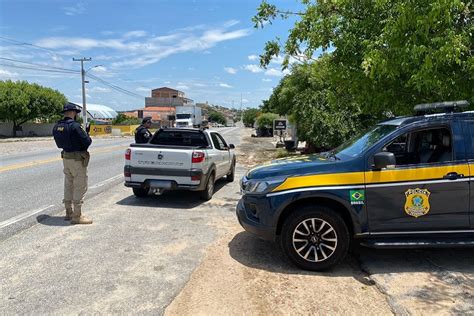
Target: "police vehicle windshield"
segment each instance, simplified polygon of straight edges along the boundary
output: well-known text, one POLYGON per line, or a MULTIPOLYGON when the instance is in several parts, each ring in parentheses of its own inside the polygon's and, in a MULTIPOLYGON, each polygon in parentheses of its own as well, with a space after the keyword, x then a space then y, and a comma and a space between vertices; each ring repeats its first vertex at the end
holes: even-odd
POLYGON ((364 134, 363 133, 347 141, 332 151, 332 155, 338 158, 353 158, 358 156, 363 153, 363 152, 381 139, 394 131, 398 127, 395 125, 377 125, 377 126, 364 134))

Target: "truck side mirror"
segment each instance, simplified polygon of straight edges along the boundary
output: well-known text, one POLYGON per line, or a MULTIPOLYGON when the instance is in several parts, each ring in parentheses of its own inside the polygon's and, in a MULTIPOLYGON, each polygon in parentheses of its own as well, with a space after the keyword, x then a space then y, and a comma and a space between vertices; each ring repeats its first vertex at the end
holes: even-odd
POLYGON ((231 149, 235 149, 235 145, 233 144, 229 144, 229 148, 231 149))
POLYGON ((380 170, 389 166, 395 166, 396 164, 396 160, 395 155, 391 152, 379 152, 374 155, 374 162, 373 169, 378 170, 380 170))

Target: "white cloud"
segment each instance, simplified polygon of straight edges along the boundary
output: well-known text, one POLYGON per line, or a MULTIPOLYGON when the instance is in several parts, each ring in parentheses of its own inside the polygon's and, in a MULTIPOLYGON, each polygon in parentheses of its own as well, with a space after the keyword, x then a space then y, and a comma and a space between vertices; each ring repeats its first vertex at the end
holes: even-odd
POLYGON ((135 30, 137 31, 132 31, 128 32, 123 35, 124 38, 138 38, 147 36, 147 32, 142 30, 135 30))
POLYGON ((84 13, 85 11, 85 7, 83 3, 80 2, 76 4, 76 5, 68 7, 63 7, 62 9, 64 13, 65 14, 69 16, 79 15, 84 13))
POLYGON ((207 87, 207 85, 202 83, 193 83, 194 86, 199 87, 207 87))
POLYGON ((286 69, 283 71, 273 68, 269 68, 269 69, 265 71, 265 75, 268 76, 273 76, 278 77, 289 74, 291 72, 287 69, 286 69))
POLYGON ((178 84, 176 87, 177 89, 182 90, 189 90, 189 87, 186 85, 182 84, 178 84))
POLYGON ((253 64, 249 64, 244 66, 244 69, 249 71, 253 73, 259 73, 263 71, 263 69, 257 65, 253 64))
POLYGON ((226 83, 219 83, 219 86, 225 88, 232 88, 232 86, 226 83))
POLYGON ((247 104, 245 103, 249 103, 249 100, 244 98, 242 99, 242 103, 247 104))
POLYGON ((203 29, 181 30, 175 33, 162 36, 151 36, 138 39, 136 37, 146 35, 146 31, 132 31, 120 36, 115 36, 104 39, 84 37, 48 37, 39 39, 35 44, 49 49, 61 49, 76 50, 82 53, 94 49, 101 49, 110 51, 101 55, 116 56, 120 54, 119 60, 111 64, 111 68, 130 67, 137 68, 156 63, 169 56, 181 53, 192 52, 204 52, 221 42, 238 39, 250 35, 251 29, 246 28, 234 30, 227 30, 231 26, 236 24, 228 22, 221 27, 203 29))
POLYGON ((7 79, 11 79, 17 77, 19 75, 18 73, 9 71, 5 69, 1 69, 0 67, 0 78, 7 79))
POLYGON ((268 78, 263 78, 262 81, 265 82, 270 82, 273 80, 268 78))
POLYGON ((94 87, 90 89, 87 90, 90 92, 106 93, 111 92, 111 89, 102 87, 94 87))
POLYGON ((151 89, 149 88, 143 87, 139 87, 135 89, 136 91, 141 92, 151 92, 151 89))
POLYGON ((100 73, 104 73, 108 71, 106 67, 104 66, 100 66, 102 65, 95 67, 91 69, 94 72, 100 73))
POLYGON ((222 25, 227 28, 230 27, 231 27, 240 23, 240 21, 238 20, 231 20, 227 21, 222 25))
POLYGON ((232 67, 224 67, 224 69, 227 73, 231 74, 235 74, 237 73, 237 69, 236 69, 232 67))
POLYGON ((253 54, 254 55, 249 55, 248 58, 249 60, 254 61, 258 59, 258 56, 253 54))

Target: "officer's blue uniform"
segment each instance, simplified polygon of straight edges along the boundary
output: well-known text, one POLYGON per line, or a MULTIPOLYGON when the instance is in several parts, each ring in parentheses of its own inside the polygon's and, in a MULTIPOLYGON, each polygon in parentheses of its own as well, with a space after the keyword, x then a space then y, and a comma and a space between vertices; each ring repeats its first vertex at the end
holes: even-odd
POLYGON ((57 122, 53 129, 53 134, 57 147, 62 149, 66 152, 80 152, 85 151, 88 149, 92 142, 91 138, 87 134, 82 128, 78 122, 71 118, 66 117, 61 120, 57 122))
MULTIPOLYGON (((63 167, 63 171, 65 175, 64 190, 64 197, 63 201, 66 209, 66 219, 71 221, 72 224, 89 224, 93 222, 82 215, 82 206, 87 187, 88 177, 87 172, 87 168, 89 160, 89 154, 87 150, 93 141, 81 127, 81 125, 72 118, 65 116, 63 119, 57 122, 53 129, 53 135, 58 148, 62 148, 63 167)), ((63 112, 74 111, 77 113, 81 113, 81 108, 74 104, 69 103, 64 106, 63 112)))

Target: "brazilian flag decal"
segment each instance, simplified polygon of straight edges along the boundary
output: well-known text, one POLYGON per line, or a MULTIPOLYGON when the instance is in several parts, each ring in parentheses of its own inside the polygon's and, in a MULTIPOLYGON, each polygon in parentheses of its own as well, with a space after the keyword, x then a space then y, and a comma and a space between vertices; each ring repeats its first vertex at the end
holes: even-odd
POLYGON ((350 200, 352 205, 363 205, 365 201, 365 190, 350 190, 350 200))

